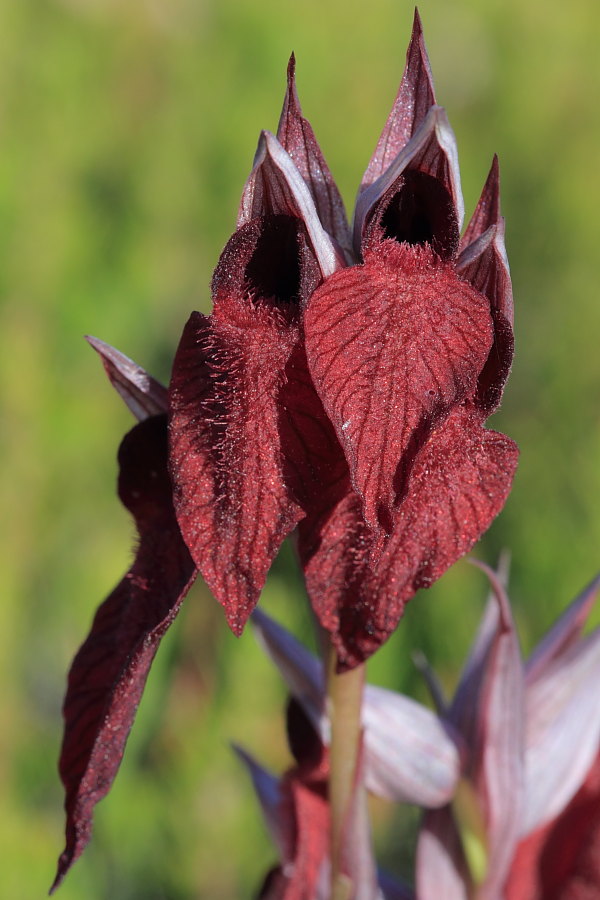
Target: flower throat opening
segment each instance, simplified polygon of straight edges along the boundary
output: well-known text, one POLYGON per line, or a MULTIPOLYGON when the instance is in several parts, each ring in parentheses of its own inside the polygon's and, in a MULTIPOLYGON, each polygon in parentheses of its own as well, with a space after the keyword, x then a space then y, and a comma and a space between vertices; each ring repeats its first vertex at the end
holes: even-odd
POLYGON ((299 304, 302 296, 301 239, 299 232, 301 224, 298 219, 284 215, 264 216, 261 232, 244 274, 247 288, 256 296, 273 299, 277 303, 299 304))
POLYGON ((395 192, 380 219, 380 225, 384 237, 411 244, 430 244, 437 254, 445 259, 452 257, 458 245, 459 233, 453 204, 450 195, 440 180, 430 175, 417 171, 403 172, 401 188, 395 192))

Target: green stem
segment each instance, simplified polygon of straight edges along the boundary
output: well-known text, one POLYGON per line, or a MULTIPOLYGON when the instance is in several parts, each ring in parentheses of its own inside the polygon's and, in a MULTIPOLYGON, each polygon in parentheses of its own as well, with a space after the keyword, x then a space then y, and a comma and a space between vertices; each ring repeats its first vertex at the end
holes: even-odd
POLYGON ((332 900, 347 900, 351 895, 352 886, 342 870, 344 832, 348 833, 349 816, 354 791, 361 733, 361 707, 365 676, 365 665, 361 665, 350 671, 340 674, 336 673, 337 657, 335 650, 331 646, 329 654, 327 679, 328 691, 329 715, 331 726, 329 796, 331 815, 331 867, 332 900))

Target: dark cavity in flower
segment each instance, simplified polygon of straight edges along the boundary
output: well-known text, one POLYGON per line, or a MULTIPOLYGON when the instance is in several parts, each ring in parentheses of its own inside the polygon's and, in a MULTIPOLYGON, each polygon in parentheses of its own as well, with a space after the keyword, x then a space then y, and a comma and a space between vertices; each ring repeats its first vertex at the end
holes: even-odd
POLYGON ((389 203, 385 207, 379 222, 384 237, 413 245, 429 243, 443 259, 450 258, 456 250, 459 234, 451 197, 441 181, 425 173, 414 171, 403 173, 400 184, 396 183, 389 203))
POLYGON ((277 304, 284 303, 298 304, 303 297, 303 275, 301 262, 305 252, 306 242, 303 225, 298 219, 284 215, 270 215, 264 217, 260 235, 253 253, 245 269, 244 278, 247 289, 255 296, 274 300, 277 304))

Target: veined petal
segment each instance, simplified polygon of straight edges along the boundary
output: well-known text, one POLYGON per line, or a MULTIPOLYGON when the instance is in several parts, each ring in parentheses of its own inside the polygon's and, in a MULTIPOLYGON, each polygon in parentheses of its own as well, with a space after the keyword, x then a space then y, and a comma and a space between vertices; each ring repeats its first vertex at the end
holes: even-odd
POLYGON ((174 364, 171 386, 171 460, 175 505, 182 534, 205 580, 224 609, 231 628, 238 635, 256 603, 268 571, 280 545, 304 513, 292 499, 286 485, 279 429, 280 408, 278 400, 284 377, 284 370, 298 337, 296 328, 275 307, 254 306, 248 297, 222 296, 211 319, 194 312, 185 327, 174 364))
POLYGON ((395 512, 393 533, 383 547, 363 521, 358 497, 349 491, 319 527, 320 542, 312 547, 303 537, 307 519, 299 525, 300 547, 307 587, 313 607, 324 627, 331 632, 338 654, 341 669, 351 668, 368 658, 395 630, 406 603, 418 589, 429 586, 471 548, 502 508, 509 492, 518 457, 517 445, 504 435, 482 428, 477 411, 459 407, 434 431, 416 457, 405 497, 395 512))
POLYGON ((294 162, 274 135, 264 130, 260 137, 252 172, 247 182, 242 196, 238 218, 238 229, 258 217, 269 215, 289 216, 300 220, 304 225, 324 279, 345 263, 338 253, 331 239, 323 227, 308 186, 294 162))
POLYGON ((522 834, 526 835, 559 815, 582 785, 597 755, 600 744, 600 705, 598 701, 598 685, 600 681, 600 628, 593 633, 566 647, 546 665, 543 674, 527 684, 526 778, 526 803, 522 824, 522 834))
POLYGON ((488 841, 488 867, 481 893, 482 898, 494 898, 500 896, 519 836, 524 806, 524 766, 525 716, 524 677, 519 647, 508 599, 500 582, 492 571, 482 563, 476 563, 489 577, 496 604, 495 618, 489 605, 484 628, 488 645, 478 642, 478 665, 471 664, 461 682, 450 712, 450 719, 464 735, 471 752, 467 773, 474 783, 483 813, 488 841), (494 617, 496 622, 493 630, 489 627, 494 617))
POLYGON ((421 19, 418 12, 415 8, 412 34, 407 52, 405 69, 399 89, 390 114, 362 180, 360 191, 369 186, 384 173, 411 138, 435 102, 435 98, 430 65, 424 41, 421 19))
POLYGON ((308 120, 303 116, 296 88, 295 77, 295 58, 293 53, 288 63, 287 78, 287 90, 277 132, 279 142, 291 158, 308 186, 321 222, 327 232, 349 253, 351 249, 351 237, 343 201, 308 120))
POLYGON ((119 450, 119 496, 134 517, 139 535, 139 544, 132 568, 97 612, 89 635, 77 654, 71 668, 64 706, 65 729, 59 767, 66 792, 65 806, 67 814, 66 847, 59 860, 58 871, 52 890, 56 889, 73 863, 80 855, 90 839, 94 806, 109 790, 118 769, 152 661, 162 637, 178 613, 182 601, 196 574, 195 566, 181 537, 172 506, 171 489, 167 469, 167 441, 166 416, 150 418, 136 426, 124 439, 119 450))
MULTIPOLYGON (((368 789, 377 795, 396 802, 411 802, 425 807, 442 806, 452 795, 459 775, 460 753, 452 728, 441 721, 434 713, 409 698, 382 688, 366 685, 363 709, 365 783, 368 789)), ((261 643, 279 670, 292 694, 298 701, 326 744, 330 741, 329 724, 325 715, 325 690, 322 663, 288 632, 257 609, 253 615, 253 624, 261 643)))
POLYGON ((99 354, 109 379, 135 417, 140 421, 155 415, 166 413, 168 408, 168 390, 128 357, 113 347, 101 340, 87 335, 86 340, 99 354))
POLYGON ((455 136, 442 107, 432 106, 412 138, 383 173, 358 196, 355 213, 353 238, 356 251, 360 253, 372 222, 383 230, 384 236, 412 243, 429 242, 439 254, 452 259, 457 251, 464 212, 455 136))
POLYGON ((457 827, 450 806, 441 809, 429 810, 425 812, 418 839, 416 862, 416 889, 418 900, 468 900, 472 895, 473 887, 457 827))
POLYGON ((547 668, 553 666, 554 661, 568 651, 574 643, 578 641, 591 611, 597 599, 600 588, 600 575, 598 575, 571 604, 559 618, 544 637, 538 644, 528 659, 526 665, 526 676, 528 686, 544 675, 547 668))
POLYGON ((461 762, 458 736, 454 729, 425 707, 402 695, 382 688, 366 685, 363 713, 364 737, 369 791, 395 802, 409 802, 427 808, 440 807, 451 799, 459 777, 461 762))
POLYGON ((304 325, 307 356, 312 378, 348 460, 354 486, 363 500, 365 521, 371 528, 391 532, 393 509, 404 494, 413 460, 433 428, 448 415, 449 410, 473 391, 491 345, 492 331, 487 299, 457 278, 450 265, 441 262, 428 247, 400 245, 388 240, 365 256, 365 264, 337 272, 313 294, 305 312, 304 325))

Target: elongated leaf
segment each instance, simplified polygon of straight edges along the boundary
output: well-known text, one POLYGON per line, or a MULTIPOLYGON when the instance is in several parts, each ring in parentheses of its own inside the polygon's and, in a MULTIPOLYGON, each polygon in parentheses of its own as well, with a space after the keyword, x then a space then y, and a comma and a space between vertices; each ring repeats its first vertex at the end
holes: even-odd
POLYGON ((572 645, 578 641, 589 615, 597 600, 600 589, 600 575, 598 575, 567 608, 535 648, 526 663, 526 674, 528 686, 544 675, 546 668, 552 666, 555 660, 567 652, 572 645))
POLYGON ((527 683, 526 782, 526 804, 522 824, 522 834, 527 834, 556 817, 576 793, 587 777, 600 746, 600 705, 598 701, 598 685, 600 681, 600 629, 592 634, 568 645, 544 667, 543 676, 527 683))
POLYGON ((484 817, 489 851, 487 872, 480 897, 490 900, 500 896, 519 837, 524 805, 524 765, 525 719, 524 676, 520 652, 509 603, 501 583, 489 568, 478 562, 488 576, 496 603, 495 617, 490 604, 477 647, 475 662, 468 666, 450 711, 450 719, 464 734, 470 754, 467 771, 477 791, 484 817))
POLYGON ((80 855, 90 839, 94 806, 109 790, 119 767, 151 664, 161 639, 179 611, 180 605, 196 574, 195 566, 181 537, 173 511, 167 465, 166 416, 150 418, 138 425, 125 437, 119 452, 119 496, 136 520, 140 542, 132 568, 96 614, 90 634, 76 656, 70 671, 64 707, 65 729, 59 768, 66 792, 65 806, 67 814, 66 847, 59 860, 58 871, 52 890, 56 889, 73 863, 80 855))

